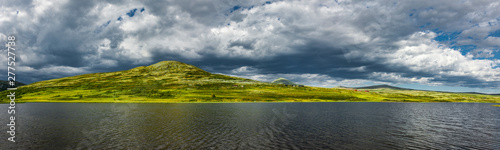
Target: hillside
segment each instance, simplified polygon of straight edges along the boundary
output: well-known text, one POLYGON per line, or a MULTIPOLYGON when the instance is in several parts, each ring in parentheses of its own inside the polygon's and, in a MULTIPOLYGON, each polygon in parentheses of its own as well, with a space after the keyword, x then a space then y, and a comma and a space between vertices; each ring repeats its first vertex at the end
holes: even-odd
MULTIPOLYGON (((9 86, 10 81, 8 81, 0 80, 0 91, 3 91, 10 87, 10 84, 9 86)), ((26 84, 16 81, 15 82, 15 86, 18 87, 26 85, 26 84)))
POLYGON ((293 82, 288 80, 288 79, 283 78, 279 78, 270 83, 278 84, 291 85, 298 85, 293 82))
POLYGON ((383 88, 388 89, 403 90, 414 90, 412 89, 403 88, 387 85, 373 85, 373 86, 357 87, 353 89, 385 89, 383 88))
MULTIPOLYGON (((372 85, 374 86, 357 87, 356 87, 352 89, 368 90, 366 89, 379 90, 385 89, 390 90, 417 90, 415 89, 403 88, 394 86, 386 85, 372 85)), ((500 95, 500 94, 490 94, 475 92, 453 92, 439 91, 421 90, 420 91, 438 92, 447 93, 468 94, 472 94, 487 95, 500 95)), ((344 86, 343 88, 345 88, 344 86)))
MULTIPOLYGON (((191 65, 175 61, 164 61, 148 66, 143 66, 124 71, 86 74, 37 82, 20 87, 16 91, 16 102, 112 102, 125 103, 129 102, 138 103, 165 102, 325 102, 344 101, 391 102, 481 102, 500 103, 500 96, 459 93, 447 93, 426 91, 389 89, 375 90, 368 92, 344 88, 295 87, 256 81, 242 78, 210 73, 191 65)), ((9 101, 7 97, 2 97, 0 102, 5 103, 9 101)), ((2 91, 0 94, 7 95, 9 91, 2 91)))

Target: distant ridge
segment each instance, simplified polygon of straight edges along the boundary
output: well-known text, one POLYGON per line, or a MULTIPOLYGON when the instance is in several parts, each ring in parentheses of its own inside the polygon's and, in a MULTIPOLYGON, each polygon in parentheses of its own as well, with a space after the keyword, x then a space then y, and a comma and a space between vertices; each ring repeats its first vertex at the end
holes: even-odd
POLYGON ((472 94, 491 95, 500 95, 500 94, 489 94, 477 92, 455 92, 441 91, 427 90, 413 89, 397 87, 388 85, 374 85, 372 86, 358 87, 354 87, 354 89, 381 89, 385 88, 386 89, 403 90, 410 90, 427 91, 437 92, 448 93, 455 93, 472 94))
POLYGON ((385 88, 389 89, 404 90, 413 90, 415 89, 411 89, 398 87, 387 85, 374 85, 372 86, 358 87, 354 87, 354 89, 380 89, 385 88))
POLYGON ((203 70, 199 68, 192 65, 187 64, 182 62, 174 61, 162 61, 152 65, 143 67, 138 67, 131 70, 139 70, 144 69, 150 72, 159 73, 157 72, 164 73, 184 73, 191 72, 189 73, 195 72, 199 74, 207 75, 210 74, 210 73, 203 70))
MULTIPOLYGON (((10 87, 9 83, 11 82, 9 81, 0 80, 0 91, 3 91, 10 87)), ((26 84, 16 81, 15 80, 16 85, 14 86, 18 87, 26 85, 26 84)))
MULTIPOLYGON (((461 93, 470 94, 474 94, 489 95, 500 95, 500 94, 491 94, 476 92, 447 92, 449 93, 461 93)), ((447 91, 437 91, 440 92, 445 92, 447 91)))
POLYGON ((298 85, 296 84, 295 83, 284 78, 279 78, 275 80, 271 83, 278 84, 293 85, 298 85))
POLYGON ((348 88, 350 87, 340 86, 336 86, 336 87, 333 88, 348 88))

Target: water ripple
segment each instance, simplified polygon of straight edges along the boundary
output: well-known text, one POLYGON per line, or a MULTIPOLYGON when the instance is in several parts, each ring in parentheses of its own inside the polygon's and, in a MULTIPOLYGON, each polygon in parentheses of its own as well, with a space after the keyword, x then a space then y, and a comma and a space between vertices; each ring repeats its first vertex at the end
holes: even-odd
MULTIPOLYGON (((500 109, 489 104, 425 103, 266 103, 244 104, 107 104, 28 103, 18 105, 20 114, 15 118, 21 118, 18 125, 20 141, 15 145, 0 140, 0 149, 500 149, 500 109)), ((6 126, 0 126, 0 130, 7 130, 6 126)), ((0 117, 6 117, 1 112, 0 117)))

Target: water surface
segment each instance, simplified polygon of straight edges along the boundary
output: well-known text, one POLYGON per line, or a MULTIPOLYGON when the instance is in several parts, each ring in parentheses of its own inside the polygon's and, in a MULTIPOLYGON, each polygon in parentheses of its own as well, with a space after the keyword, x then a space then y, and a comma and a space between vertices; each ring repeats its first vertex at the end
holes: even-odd
MULTIPOLYGON (((489 104, 479 103, 363 103, 351 102, 349 103, 189 103, 167 104, 128 104, 98 103, 25 103, 16 105, 16 141, 15 145, 8 141, 7 125, 0 126, 1 132, 0 149, 167 149, 319 149, 425 149, 500 149, 500 107, 493 107, 489 104)), ((1 124, 8 124, 7 104, 0 104, 1 124)))

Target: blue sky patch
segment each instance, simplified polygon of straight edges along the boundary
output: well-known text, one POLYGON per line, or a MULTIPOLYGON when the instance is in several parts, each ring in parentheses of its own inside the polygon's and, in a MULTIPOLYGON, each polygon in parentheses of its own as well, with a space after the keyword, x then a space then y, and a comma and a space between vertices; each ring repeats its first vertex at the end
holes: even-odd
POLYGON ((130 10, 127 14, 129 17, 133 17, 135 14, 137 10, 138 9, 132 9, 134 10, 130 10))
POLYGON ((459 50, 463 56, 464 55, 465 55, 472 50, 476 49, 478 47, 475 45, 463 45, 459 46, 455 46, 449 47, 456 50, 459 50))
POLYGON ((493 32, 489 32, 491 33, 487 36, 497 37, 500 37, 500 30, 497 30, 493 32))
POLYGON ((241 8, 241 6, 237 5, 233 7, 230 11, 230 13, 231 13, 241 8))
POLYGON ((143 8, 141 8, 140 12, 144 12, 145 10, 144 6, 143 8))
POLYGON ((123 18, 121 16, 116 19, 119 21, 121 21, 123 18))
POLYGON ((452 32, 446 33, 440 32, 442 33, 437 32, 439 35, 433 39, 440 42, 445 41, 451 41, 457 39, 458 37, 461 33, 462 32, 452 32))
MULTIPOLYGON (((496 54, 494 51, 494 57, 491 58, 493 59, 500 59, 500 52, 497 51, 496 54)), ((496 66, 499 67, 500 67, 500 66, 496 66)))

